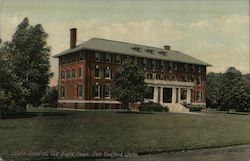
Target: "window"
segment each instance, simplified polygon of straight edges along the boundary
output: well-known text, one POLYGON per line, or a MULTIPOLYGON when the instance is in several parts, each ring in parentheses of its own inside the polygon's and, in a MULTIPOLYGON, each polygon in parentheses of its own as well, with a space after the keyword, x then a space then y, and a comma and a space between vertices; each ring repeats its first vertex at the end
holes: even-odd
POLYGON ((152 60, 151 59, 147 59, 147 67, 150 68, 152 67, 152 60))
POLYGON ((173 70, 173 63, 171 62, 169 62, 169 66, 170 70, 173 70))
POLYGON ((82 50, 79 54, 79 59, 80 61, 84 59, 84 54, 82 50))
POLYGON ((116 55, 116 64, 121 64, 121 56, 120 55, 116 55))
POLYGON ((105 78, 107 79, 111 79, 111 73, 112 75, 110 67, 106 67, 105 74, 105 78))
POLYGON ((76 76, 76 70, 74 69, 72 69, 72 78, 75 78, 76 76))
POLYGON ((81 98, 83 97, 83 86, 82 85, 78 85, 77 88, 77 96, 81 98))
POLYGON ((65 87, 63 86, 61 86, 61 98, 64 98, 65 96, 65 87))
POLYGON ((63 71, 61 73, 61 79, 65 79, 66 77, 66 73, 67 72, 63 71))
POLYGON ((197 85, 201 85, 201 81, 202 83, 201 79, 200 75, 197 79, 197 85))
POLYGON ((71 75, 70 70, 67 70, 67 78, 70 79, 71 75))
POLYGON ((185 75, 183 81, 186 82, 188 81, 187 75, 185 75))
POLYGON ((100 85, 97 84, 93 86, 93 97, 98 98, 100 98, 100 85))
POLYGON ((156 68, 156 61, 154 60, 152 60, 152 68, 156 68))
POLYGON ((95 55, 95 62, 100 62, 100 53, 96 52, 95 55))
POLYGON ((108 84, 104 87, 104 92, 105 90, 104 94, 105 98, 110 98, 111 97, 110 84, 106 83, 108 84))
POLYGON ((82 77, 82 68, 79 68, 78 71, 78 76, 79 78, 82 77))
POLYGON ((174 70, 178 70, 178 64, 176 62, 174 65, 174 70))
POLYGON ((145 57, 143 60, 143 66, 146 67, 147 67, 147 59, 145 57))
POLYGON ((202 101, 202 92, 201 91, 197 91, 196 97, 196 101, 202 101))
POLYGON ((95 74, 94 72, 95 75, 94 76, 98 78, 99 76, 100 78, 100 73, 99 66, 97 64, 95 67, 95 74))
POLYGON ((195 65, 192 65, 192 72, 195 72, 195 65))
POLYGON ((185 71, 188 71, 188 64, 184 64, 184 67, 185 71))
POLYGON ((201 66, 198 66, 198 70, 197 68, 198 73, 201 73, 201 69, 202 71, 201 66))
POLYGON ((147 73, 147 79, 153 79, 153 77, 152 73, 147 73))
POLYGON ((148 87, 147 85, 146 90, 146 94, 145 98, 148 99, 153 99, 154 91, 154 87, 148 87))
POLYGON ((105 58, 105 62, 107 63, 111 63, 111 55, 108 53, 106 53, 105 58))
POLYGON ((181 100, 183 100, 187 99, 187 89, 180 88, 182 89, 180 89, 181 91, 181 100))
POLYGON ((160 68, 163 69, 164 69, 164 61, 160 61, 160 68))
POLYGON ((156 74, 156 79, 159 80, 161 79, 161 75, 160 74, 156 74))

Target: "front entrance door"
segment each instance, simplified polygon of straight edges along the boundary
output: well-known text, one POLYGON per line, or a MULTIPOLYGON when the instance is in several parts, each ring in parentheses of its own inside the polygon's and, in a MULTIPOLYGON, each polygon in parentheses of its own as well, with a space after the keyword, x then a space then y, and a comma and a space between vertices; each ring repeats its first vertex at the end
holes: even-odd
POLYGON ((172 101, 172 88, 163 88, 163 103, 171 103, 172 101))

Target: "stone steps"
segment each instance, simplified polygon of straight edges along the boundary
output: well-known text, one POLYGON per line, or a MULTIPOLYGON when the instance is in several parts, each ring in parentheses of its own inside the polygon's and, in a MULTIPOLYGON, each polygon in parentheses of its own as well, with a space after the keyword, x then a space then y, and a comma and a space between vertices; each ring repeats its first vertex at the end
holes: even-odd
POLYGON ((185 113, 189 113, 189 109, 182 105, 183 104, 177 103, 172 103, 167 107, 169 108, 169 112, 176 112, 185 113))

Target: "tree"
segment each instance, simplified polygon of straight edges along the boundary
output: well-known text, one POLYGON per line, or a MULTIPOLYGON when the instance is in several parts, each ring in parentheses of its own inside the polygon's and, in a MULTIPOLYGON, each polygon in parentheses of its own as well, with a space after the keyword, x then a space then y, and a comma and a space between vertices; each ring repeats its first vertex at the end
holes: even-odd
POLYGON ((123 62, 122 66, 116 74, 114 81, 111 88, 112 92, 112 97, 121 102, 123 106, 129 110, 129 103, 141 102, 144 100, 145 92, 145 81, 144 83, 145 76, 145 72, 139 67, 135 61, 131 61, 127 60, 128 61, 123 62))
POLYGON ((222 74, 220 73, 216 73, 210 72, 212 73, 208 73, 207 78, 207 99, 206 104, 207 102, 207 107, 217 109, 219 105, 219 104, 222 100, 221 93, 220 89, 222 85, 221 82, 221 78, 222 74))
POLYGON ((227 110, 228 113, 230 109, 235 109, 238 111, 243 111, 247 109, 250 109, 249 105, 250 101, 250 89, 249 82, 242 76, 241 72, 237 70, 233 67, 231 67, 226 70, 226 72, 222 74, 218 73, 209 73, 207 77, 207 87, 208 91, 207 102, 208 107, 212 108, 216 108, 220 110, 227 110))
POLYGON ((48 87, 46 90, 46 92, 44 96, 42 97, 41 101, 44 103, 56 104, 57 102, 58 96, 58 92, 56 88, 57 87, 48 87))
POLYGON ((49 70, 50 66, 49 61, 50 52, 50 48, 47 44, 46 40, 48 35, 40 24, 33 26, 29 24, 28 18, 24 18, 22 22, 18 26, 16 30, 9 45, 12 49, 9 53, 9 57, 13 71, 22 83, 23 87, 29 90, 30 94, 26 98, 26 104, 30 103, 37 106, 40 102, 40 100, 45 93, 47 87, 50 79, 52 75, 49 70))
POLYGON ((26 112, 24 107, 26 106, 25 97, 30 93, 26 89, 22 87, 22 83, 20 80, 12 70, 10 61, 8 59, 8 54, 12 48, 9 48, 10 43, 5 43, 4 45, 0 47, 0 98, 0 118, 5 117, 7 117, 26 112))

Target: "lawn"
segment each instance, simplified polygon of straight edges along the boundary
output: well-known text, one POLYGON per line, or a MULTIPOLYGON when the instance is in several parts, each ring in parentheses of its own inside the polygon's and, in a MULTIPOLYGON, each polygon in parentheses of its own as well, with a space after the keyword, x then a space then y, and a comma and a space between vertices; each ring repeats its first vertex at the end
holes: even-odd
POLYGON ((176 113, 146 113, 142 114, 136 113, 108 112, 86 111, 86 112, 51 109, 30 109, 26 118, 6 119, 0 121, 0 156, 9 153, 39 152, 76 152, 81 153, 104 152, 112 153, 113 152, 121 152, 142 154, 166 151, 171 151, 187 149, 192 149, 210 147, 217 147, 230 145, 250 143, 250 115, 243 115, 216 113, 205 113, 209 115, 178 114, 176 113))

